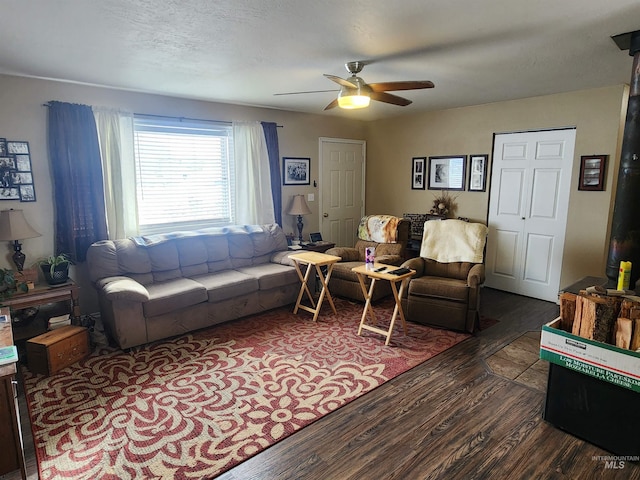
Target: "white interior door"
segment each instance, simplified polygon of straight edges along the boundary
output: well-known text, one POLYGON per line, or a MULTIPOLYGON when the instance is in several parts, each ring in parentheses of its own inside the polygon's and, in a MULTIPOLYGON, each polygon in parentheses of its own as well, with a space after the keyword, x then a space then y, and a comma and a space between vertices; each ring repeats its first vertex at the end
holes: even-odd
POLYGON ((494 140, 494 149, 491 181, 486 262, 486 286, 549 301, 557 301, 562 263, 575 141, 575 129, 564 129, 497 135, 494 140))
POLYGON ((366 142, 359 140, 354 140, 327 138, 320 138, 320 165, 319 170, 320 192, 320 226, 323 239, 333 242, 340 246, 354 246, 358 224, 365 211, 364 201, 365 195, 365 164, 366 142))

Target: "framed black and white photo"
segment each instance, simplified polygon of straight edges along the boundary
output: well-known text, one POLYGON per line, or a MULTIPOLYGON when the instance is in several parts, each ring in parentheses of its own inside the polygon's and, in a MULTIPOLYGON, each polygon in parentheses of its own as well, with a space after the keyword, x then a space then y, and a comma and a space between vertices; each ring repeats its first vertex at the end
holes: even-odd
POLYGON ((296 157, 283 157, 283 185, 310 185, 310 158, 296 157))
POLYGON ((30 156, 26 154, 19 154, 15 156, 15 162, 16 170, 23 172, 31 172, 32 169, 31 164, 30 156))
POLYGON ((35 202, 36 200, 34 186, 31 184, 27 185, 20 185, 19 190, 20 202, 35 202))
POLYGON ((425 189, 425 173, 426 157, 414 157, 412 160, 412 189, 425 189))
POLYGON ((8 169, 15 170, 16 168, 16 161, 14 156, 0 156, 0 170, 8 169))
POLYGON ((578 190, 597 191, 603 191, 605 188, 605 172, 608 155, 590 155, 586 156, 581 156, 581 162, 580 169, 578 190))
POLYGON ((7 143, 5 138, 0 138, 0 156, 6 156, 7 154, 7 143))
POLYGON ((19 189, 14 187, 0 187, 0 200, 20 200, 20 198, 19 189))
POLYGON ((457 156, 437 156, 429 157, 428 174, 428 189, 441 190, 455 190, 464 191, 466 178, 465 176, 467 155, 459 155, 457 156))
POLYGON ((33 184, 33 178, 31 172, 23 172, 15 171, 11 173, 11 185, 20 185, 33 184))
POLYGON ((469 178, 468 191, 482 192, 486 191, 486 187, 488 162, 488 154, 483 154, 481 155, 470 155, 469 166, 469 178))
POLYGON ((24 141, 7 141, 7 153, 11 155, 20 154, 29 154, 29 149, 28 142, 24 141))

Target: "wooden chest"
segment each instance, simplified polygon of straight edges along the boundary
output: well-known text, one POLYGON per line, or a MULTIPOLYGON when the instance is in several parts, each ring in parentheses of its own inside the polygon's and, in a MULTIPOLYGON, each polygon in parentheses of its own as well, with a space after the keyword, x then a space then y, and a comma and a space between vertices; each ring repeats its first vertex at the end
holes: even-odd
POLYGON ((89 352, 89 333, 87 328, 76 326, 64 326, 33 338, 27 341, 26 348, 28 367, 31 372, 47 375, 54 373, 88 356, 89 352))

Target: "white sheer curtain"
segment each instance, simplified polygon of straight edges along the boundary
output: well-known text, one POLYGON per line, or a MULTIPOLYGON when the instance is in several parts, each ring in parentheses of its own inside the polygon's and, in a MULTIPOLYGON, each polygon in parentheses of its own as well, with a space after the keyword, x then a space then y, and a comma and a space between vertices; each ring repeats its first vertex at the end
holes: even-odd
POLYGON ((138 234, 137 221, 137 207, 135 177, 133 114, 103 107, 92 107, 97 127, 101 154, 104 183, 105 204, 109 239, 127 238, 138 234))
POLYGON ((271 189, 271 179, 268 154, 263 128, 260 122, 233 122, 235 177, 235 224, 260 224, 275 223, 274 207, 271 189))

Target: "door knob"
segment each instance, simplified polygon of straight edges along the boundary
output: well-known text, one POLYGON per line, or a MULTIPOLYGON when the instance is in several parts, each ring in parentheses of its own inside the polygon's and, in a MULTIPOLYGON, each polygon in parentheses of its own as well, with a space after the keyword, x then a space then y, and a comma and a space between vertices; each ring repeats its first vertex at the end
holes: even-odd
POLYGON ((328 217, 328 213, 323 213, 323 217, 326 218, 328 217))
POLYGON ((525 220, 525 217, 521 217, 522 220, 525 220))

